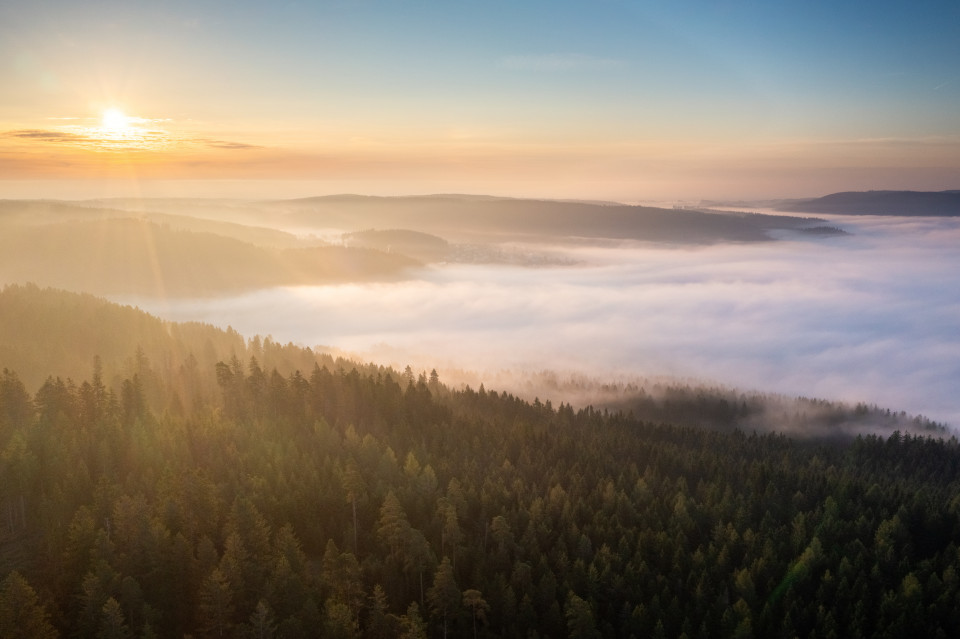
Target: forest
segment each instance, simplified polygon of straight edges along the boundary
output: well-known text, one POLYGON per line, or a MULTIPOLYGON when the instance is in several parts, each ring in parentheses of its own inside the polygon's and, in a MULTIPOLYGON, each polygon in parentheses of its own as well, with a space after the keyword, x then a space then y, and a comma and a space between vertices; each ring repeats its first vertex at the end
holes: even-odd
POLYGON ((960 191, 955 190, 939 191, 899 191, 878 190, 862 192, 846 192, 834 193, 818 198, 799 200, 786 200, 775 204, 776 210, 823 214, 848 215, 871 215, 925 217, 951 217, 960 216, 960 191))
POLYGON ((768 241, 770 229, 805 229, 816 221, 779 216, 677 211, 648 207, 456 196, 380 198, 339 196, 265 202, 185 200, 0 201, 0 282, 24 282, 103 295, 135 295, 143 297, 215 297, 284 286, 407 280, 428 263, 503 263, 527 266, 573 265, 572 260, 540 251, 519 251, 504 244, 513 241, 540 243, 636 240, 684 244, 705 244, 730 241, 768 241))
POLYGON ((181 221, 185 218, 237 222, 258 227, 309 229, 317 233, 334 228, 349 232, 376 229, 403 229, 440 236, 448 241, 474 243, 493 243, 509 241, 548 242, 627 240, 687 245, 705 245, 726 242, 770 242, 772 230, 797 230, 824 223, 822 219, 782 215, 742 213, 716 210, 667 208, 596 201, 529 199, 457 194, 380 197, 356 195, 334 195, 294 199, 252 201, 187 199, 107 199, 73 203, 79 206, 146 215, 155 220, 160 213, 181 221))
MULTIPOLYGON (((787 437, 775 422, 778 412, 720 403, 730 398, 689 389, 617 409, 522 399, 508 392, 446 383, 438 371, 395 370, 199 324, 173 324, 97 298, 30 286, 8 286, 0 298, 0 637, 855 637, 958 636, 960 626, 960 445, 940 426, 915 417, 912 431, 787 437), (706 406, 724 418, 698 425, 670 416, 692 414, 706 406)), ((853 414, 887 412, 854 406, 853 414)))

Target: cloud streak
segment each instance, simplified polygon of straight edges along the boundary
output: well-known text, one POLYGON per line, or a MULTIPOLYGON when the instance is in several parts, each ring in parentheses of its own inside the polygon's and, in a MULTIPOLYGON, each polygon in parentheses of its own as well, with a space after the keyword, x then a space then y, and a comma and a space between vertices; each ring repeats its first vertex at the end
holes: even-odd
POLYGON ((495 371, 506 368, 570 370, 611 380, 634 375, 671 375, 778 393, 876 404, 960 425, 960 402, 955 397, 960 378, 960 295, 954 277, 960 269, 960 220, 855 219, 831 221, 855 233, 844 238, 684 249, 643 246, 567 249, 574 258, 591 266, 547 269, 458 265, 425 270, 418 279, 402 283, 278 289, 227 300, 151 302, 136 300, 142 307, 173 319, 198 319, 309 345, 323 344, 363 352, 387 345, 425 364, 495 371))
MULTIPOLYGON (((198 145, 225 151, 264 149, 262 146, 234 141, 204 138, 184 138, 161 129, 149 128, 142 126, 131 126, 118 130, 112 130, 94 126, 65 126, 58 129, 31 129, 13 130, 0 133, 0 137, 42 143, 66 145, 99 151, 156 150, 168 150, 175 147, 187 145, 198 145)), ((161 123, 167 120, 130 117, 126 120, 132 125, 141 125, 161 123)))
POLYGON ((62 142, 82 142, 88 139, 87 137, 73 133, 61 131, 33 129, 19 130, 9 131, 3 134, 6 137, 34 140, 62 142))
MULTIPOLYGON (((13 138, 32 142, 65 145, 97 151, 130 151, 157 150, 169 147, 175 139, 165 131, 147 129, 136 125, 114 130, 93 126, 65 126, 58 129, 31 129, 3 132, 2 137, 13 138)), ((130 120, 143 121, 139 117, 130 120)))
POLYGON ((260 149, 265 148, 261 146, 237 142, 214 140, 202 140, 202 142, 211 147, 219 149, 236 150, 243 150, 260 149))

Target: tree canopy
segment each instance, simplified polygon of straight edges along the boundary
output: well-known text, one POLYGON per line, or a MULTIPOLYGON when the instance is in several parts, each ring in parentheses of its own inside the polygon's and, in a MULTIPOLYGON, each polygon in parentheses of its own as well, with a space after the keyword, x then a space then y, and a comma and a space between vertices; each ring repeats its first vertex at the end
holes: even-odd
POLYGON ((903 433, 825 441, 645 421, 629 414, 522 400, 506 392, 449 387, 437 379, 250 341, 235 355, 201 367, 202 357, 181 343, 180 360, 160 363, 133 347, 127 371, 91 361, 84 379, 48 377, 34 393, 11 368, 0 375, 0 636, 69 636, 324 637, 435 636, 476 637, 957 636, 960 631, 960 447, 956 440, 903 433))

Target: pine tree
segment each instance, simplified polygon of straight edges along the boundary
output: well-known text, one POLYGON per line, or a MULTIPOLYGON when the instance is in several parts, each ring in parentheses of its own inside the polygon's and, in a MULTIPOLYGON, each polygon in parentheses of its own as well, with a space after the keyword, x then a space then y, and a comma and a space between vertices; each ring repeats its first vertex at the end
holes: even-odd
POLYGON ((388 545, 391 555, 396 558, 400 557, 409 535, 410 525, 405 512, 394 492, 390 490, 385 498, 380 510, 378 534, 383 541, 388 545))
POLYGON ((97 635, 97 639, 131 639, 131 634, 120 605, 114 597, 110 597, 103 606, 101 615, 100 626, 97 635))
POLYGON ((596 623, 590 605, 571 590, 568 595, 564 613, 567 621, 567 625, 570 639, 597 639, 600 635, 596 628, 596 623))
POLYGON ((471 614, 473 622, 473 634, 475 639, 477 635, 477 619, 479 618, 482 622, 486 623, 486 614, 490 609, 489 604, 484 600, 480 591, 473 589, 468 589, 463 592, 463 605, 471 610, 471 614))
POLYGON ((358 545, 357 538, 358 534, 357 511, 357 501, 364 491, 364 482, 357 463, 352 456, 347 461, 343 476, 343 485, 346 492, 346 501, 351 504, 353 517, 353 547, 354 555, 358 557, 358 545))
POLYGON ((250 633, 251 639, 273 639, 276 630, 276 626, 272 612, 264 600, 260 599, 249 619, 250 633))
POLYGON ((386 594, 381 586, 378 584, 374 586, 372 594, 369 599, 368 611, 366 622, 364 635, 372 639, 381 637, 396 636, 396 632, 391 621, 392 615, 388 615, 388 603, 386 594))
POLYGON ((0 637, 7 639, 54 639, 59 636, 57 632, 50 622, 49 615, 40 603, 34 590, 18 572, 14 571, 9 574, 0 586, 0 637))
POLYGON ((434 577, 434 582, 432 586, 427 592, 427 598, 432 616, 442 620, 444 638, 447 637, 449 616, 459 607, 461 600, 461 594, 456 582, 452 565, 448 557, 444 557, 434 577))
POLYGON ((426 626, 419 612, 419 607, 416 602, 412 602, 408 607, 407 612, 400 620, 402 630, 399 639, 427 639, 426 626))
POLYGON ((202 582, 199 599, 200 627, 205 636, 221 638, 228 636, 232 625, 231 621, 234 611, 232 586, 218 567, 202 582))

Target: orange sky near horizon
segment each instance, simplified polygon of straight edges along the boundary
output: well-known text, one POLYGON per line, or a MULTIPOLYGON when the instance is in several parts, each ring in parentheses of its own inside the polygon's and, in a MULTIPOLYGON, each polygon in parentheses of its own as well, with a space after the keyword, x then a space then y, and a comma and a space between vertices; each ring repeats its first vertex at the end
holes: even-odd
POLYGON ((419 6, 404 11, 376 0, 354 3, 324 2, 269 11, 255 3, 79 3, 39 0, 26 6, 0 6, 0 85, 7 87, 0 105, 0 197, 84 197, 91 193, 165 193, 188 181, 192 192, 227 197, 238 190, 263 197, 348 191, 383 195, 456 191, 510 196, 640 200, 803 197, 843 190, 892 189, 939 190, 960 187, 960 36, 956 9, 942 6, 906 13, 893 3, 879 3, 865 24, 857 12, 814 6, 792 9, 733 5, 723 8, 691 1, 641 8, 628 3, 492 3, 488 8, 419 6), (113 108, 125 114, 120 126, 106 126, 103 114, 113 108))

